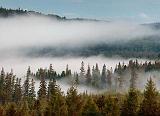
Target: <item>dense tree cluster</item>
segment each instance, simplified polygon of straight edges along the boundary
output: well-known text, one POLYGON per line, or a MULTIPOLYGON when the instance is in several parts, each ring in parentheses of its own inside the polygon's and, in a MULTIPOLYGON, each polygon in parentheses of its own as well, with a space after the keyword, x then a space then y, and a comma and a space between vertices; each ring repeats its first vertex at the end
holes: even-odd
POLYGON ((24 10, 20 8, 16 9, 9 9, 1 7, 0 8, 0 17, 4 17, 7 18, 5 17, 17 16, 21 16, 33 14, 34 15, 47 17, 54 18, 58 20, 66 20, 66 17, 61 17, 57 15, 52 14, 48 14, 46 15, 39 12, 33 11, 24 10))
MULTIPOLYGON (((22 80, 14 75, 12 69, 10 73, 5 73, 3 67, 0 74, 0 116, 160 116, 160 99, 159 93, 151 77, 147 82, 145 89, 143 93, 131 86, 128 93, 116 93, 112 92, 100 94, 87 94, 86 92, 82 93, 78 93, 76 85, 72 85, 68 90, 66 94, 62 91, 60 87, 56 84, 56 80, 54 78, 50 78, 48 83, 46 80, 45 75, 40 75, 40 84, 36 95, 35 87, 35 83, 33 78, 29 75, 32 74, 29 66, 26 76, 25 80, 22 80)), ((99 74, 98 65, 97 65, 92 69, 96 70, 96 73, 99 74)), ((81 70, 83 70, 83 62, 82 64, 81 70)), ((103 71, 106 67, 104 64, 103 71)), ((89 68, 87 73, 90 73, 89 68)), ((50 70, 52 69, 50 64, 50 70)), ((109 81, 110 79, 105 81, 107 82, 109 81)))
POLYGON ((49 68, 45 68, 45 69, 42 68, 38 69, 34 74, 31 70, 30 67, 28 68, 27 75, 34 77, 40 80, 42 78, 40 77, 45 77, 47 79, 53 79, 58 80, 63 79, 67 79, 71 81, 75 84, 80 85, 78 84, 85 85, 96 88, 97 89, 107 89, 111 91, 120 91, 125 90, 123 89, 127 87, 133 88, 137 88, 139 79, 140 79, 139 75, 148 72, 155 71, 159 71, 160 69, 160 62, 157 61, 153 62, 149 62, 139 63, 136 59, 135 61, 131 60, 130 60, 128 64, 121 63, 117 64, 114 70, 113 70, 112 66, 110 69, 107 69, 107 67, 104 63, 102 70, 102 72, 100 69, 98 64, 97 64, 91 68, 89 64, 85 70, 85 65, 83 61, 82 61, 79 73, 75 72, 73 73, 69 67, 68 65, 67 65, 65 70, 60 73, 57 73, 53 68, 52 64, 50 64, 49 68))

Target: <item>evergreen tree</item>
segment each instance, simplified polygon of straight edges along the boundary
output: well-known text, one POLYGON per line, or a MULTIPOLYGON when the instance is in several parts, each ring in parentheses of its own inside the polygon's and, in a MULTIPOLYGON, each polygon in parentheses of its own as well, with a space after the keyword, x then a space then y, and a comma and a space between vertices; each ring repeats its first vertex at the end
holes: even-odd
POLYGON ((106 99, 105 103, 104 114, 107 116, 120 116, 120 104, 118 100, 118 98, 113 96, 113 97, 109 95, 106 99))
POLYGON ((28 100, 29 96, 29 95, 30 81, 29 76, 27 76, 25 82, 24 80, 23 89, 23 97, 24 99, 28 100))
POLYGON ((0 102, 3 103, 4 103, 4 93, 5 79, 5 75, 4 68, 2 68, 0 78, 0 102))
POLYGON ((112 84, 112 72, 109 70, 107 70, 107 85, 109 86, 107 86, 109 90, 111 90, 112 84))
POLYGON ((14 88, 13 97, 13 101, 17 103, 18 102, 21 100, 22 96, 22 90, 21 83, 21 79, 17 78, 16 81, 14 88))
POLYGON ((66 116, 68 114, 67 110, 67 106, 65 100, 65 98, 59 87, 59 86, 56 85, 56 81, 54 80, 50 81, 49 84, 48 90, 49 96, 49 105, 48 112, 50 115, 57 116, 62 116, 62 115, 66 116))
POLYGON ((6 108, 6 116, 16 116, 16 105, 13 103, 9 103, 6 108))
POLYGON ((125 101, 124 100, 124 104, 122 106, 121 116, 138 116, 139 104, 138 98, 138 94, 136 90, 134 88, 130 88, 128 95, 125 101))
POLYGON ((80 71, 80 76, 83 80, 85 76, 85 75, 84 62, 82 60, 80 71))
POLYGON ((98 96, 98 97, 96 101, 97 107, 98 105, 99 110, 101 113, 102 114, 106 113, 105 112, 105 96, 101 95, 103 96, 98 96))
POLYGON ((97 62, 96 65, 95 70, 93 66, 92 72, 93 74, 92 73, 93 78, 92 83, 94 87, 99 88, 100 86, 100 73, 99 68, 97 62))
POLYGON ((69 70, 69 67, 67 63, 66 70, 66 74, 67 78, 69 76, 71 76, 71 70, 69 70))
POLYGON ((106 88, 107 84, 106 86, 107 82, 107 78, 106 65, 104 64, 103 66, 101 79, 102 88, 106 88))
POLYGON ((147 83, 146 86, 145 90, 144 91, 144 97, 143 101, 141 105, 139 114, 142 116, 159 116, 160 114, 158 99, 158 91, 157 91, 154 83, 151 78, 150 78, 147 83))
POLYGON ((90 84, 91 84, 92 77, 91 76, 91 72, 89 64, 88 67, 86 75, 86 81, 87 85, 90 84))
POLYGON ((7 72, 5 79, 4 92, 4 102, 11 102, 12 100, 12 91, 13 93, 12 88, 13 90, 12 85, 12 79, 10 74, 8 73, 7 72))
POLYGON ((28 107, 28 102, 24 100, 24 101, 21 102, 20 106, 21 107, 16 110, 16 115, 19 116, 30 116, 29 111, 30 113, 29 105, 28 107))
POLYGON ((25 76, 29 78, 30 75, 31 77, 31 72, 30 65, 27 70, 27 75, 25 76))
POLYGON ((119 84, 119 89, 122 90, 124 86, 124 81, 122 73, 124 73, 122 71, 122 67, 120 63, 119 62, 117 71, 119 84))
POLYGON ((33 79, 32 78, 29 90, 29 101, 31 105, 35 100, 36 98, 35 86, 35 83, 33 79))
POLYGON ((41 74, 40 72, 41 78, 40 76, 41 79, 39 88, 38 93, 38 97, 39 99, 44 98, 46 98, 47 93, 47 89, 46 84, 47 84, 45 80, 45 78, 44 71, 41 69, 40 68, 41 72, 40 70, 41 74))
POLYGON ((100 115, 98 108, 96 104, 93 100, 92 97, 89 97, 86 102, 83 108, 82 115, 85 116, 96 116, 100 115))
POLYGON ((130 84, 130 88, 136 88, 136 86, 138 75, 136 72, 136 65, 133 63, 129 65, 132 65, 130 66, 131 74, 130 84))
POLYGON ((83 104, 80 94, 79 96, 77 90, 73 85, 67 92, 66 98, 66 102, 68 107, 68 115, 71 116, 76 116, 80 115, 82 108, 83 104))

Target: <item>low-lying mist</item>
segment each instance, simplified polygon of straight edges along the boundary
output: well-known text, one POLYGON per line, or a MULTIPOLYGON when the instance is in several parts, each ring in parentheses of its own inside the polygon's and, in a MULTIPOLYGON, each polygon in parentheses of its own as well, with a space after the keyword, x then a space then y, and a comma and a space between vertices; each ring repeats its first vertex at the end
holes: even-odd
MULTIPOLYGON (((108 70, 110 70, 112 66, 114 71, 115 68, 116 66, 120 61, 122 65, 123 63, 127 65, 130 59, 131 61, 131 59, 135 60, 135 58, 126 59, 119 57, 107 58, 103 56, 95 56, 91 57, 56 57, 50 58, 52 57, 44 58, 39 58, 19 57, 12 57, 3 59, 0 59, 0 66, 3 67, 6 72, 10 72, 11 68, 13 69, 14 75, 15 73, 17 77, 22 78, 24 81, 28 66, 30 66, 32 72, 36 72, 38 69, 39 68, 49 68, 49 64, 53 64, 53 68, 57 73, 61 73, 64 69, 65 72, 66 68, 67 63, 72 72, 72 74, 75 72, 80 73, 81 62, 84 61, 84 67, 86 72, 87 70, 88 65, 92 66, 95 66, 96 62, 99 66, 100 73, 101 71, 102 73, 102 68, 105 63, 108 70)), ((159 80, 160 73, 156 71, 151 71, 153 72, 142 73, 138 73, 138 77, 137 87, 141 90, 143 90, 147 81, 151 76, 153 79, 156 83, 158 90, 160 87, 160 78, 159 80)), ((106 87, 106 89, 95 89, 97 88, 87 86, 82 84, 81 86, 81 84, 77 86, 78 91, 81 93, 86 92, 94 94, 106 92, 108 91, 106 87)), ((60 85, 61 89, 66 93, 68 89, 72 86, 72 79, 68 79, 64 78, 65 79, 57 80, 57 84, 60 85)), ((125 88, 123 91, 123 92, 128 90, 130 82, 129 83, 130 77, 130 73, 126 73, 127 76, 124 78, 126 78, 125 85, 124 83, 125 88)), ((38 89, 40 80, 36 80, 36 78, 35 77, 36 83, 35 82, 36 88, 37 91, 38 89)), ((139 63, 143 63, 150 60, 144 59, 138 59, 138 60, 139 63)))
POLYGON ((10 50, 14 48, 28 47, 32 46, 37 47, 49 46, 56 47, 70 47, 68 48, 76 47, 91 46, 97 44, 114 42, 119 41, 123 42, 124 41, 142 38, 149 36, 155 35, 159 35, 159 30, 155 30, 151 28, 148 26, 137 24, 129 22, 116 21, 112 22, 98 21, 77 21, 79 20, 59 21, 55 19, 39 16, 29 15, 26 16, 18 16, 6 18, 0 18, 0 43, 2 43, 0 47, 1 51, 5 49, 10 50))
MULTIPOLYGON (((73 49, 86 47, 107 43, 107 44, 119 42, 125 42, 131 40, 144 38, 150 36, 159 36, 159 30, 156 30, 147 26, 133 23, 118 21, 111 22, 99 21, 80 21, 76 20, 68 21, 59 21, 55 19, 39 16, 29 15, 31 16, 18 16, 6 18, 0 18, 0 44, 1 42, 0 49, 0 67, 4 67, 5 71, 9 72, 11 68, 18 77, 25 78, 27 67, 30 66, 32 71, 36 71, 39 67, 48 68, 49 64, 53 64, 53 68, 58 72, 65 70, 67 63, 70 69, 74 72, 80 72, 80 63, 84 60, 86 69, 88 65, 92 66, 98 63, 101 71, 104 64, 106 64, 108 70, 112 67, 114 69, 116 65, 120 62, 126 64, 131 59, 126 59, 118 57, 109 58, 99 55, 100 56, 84 57, 76 57, 72 56, 54 57, 34 57, 26 56, 26 51, 22 48, 32 48, 29 50, 34 51, 34 47, 37 49, 42 49, 47 46, 57 48, 71 48, 73 49)), ((156 74, 160 74, 156 71, 153 75, 152 73, 146 74, 142 74, 141 77, 148 77, 146 78, 142 78, 139 81, 139 87, 143 88, 146 82, 147 78, 156 74)), ((80 85, 78 88, 79 92, 89 91, 93 93, 97 93, 96 89, 80 85)), ((62 90, 66 91, 70 86, 70 85, 63 80, 56 82, 61 86, 62 90)), ((138 59, 139 62, 143 62, 148 61, 145 59, 138 59)), ((35 87, 38 88, 38 80, 35 87)), ((155 80, 158 80, 157 83, 160 81, 156 78, 155 80)), ((34 55, 34 52, 32 54, 34 55)))

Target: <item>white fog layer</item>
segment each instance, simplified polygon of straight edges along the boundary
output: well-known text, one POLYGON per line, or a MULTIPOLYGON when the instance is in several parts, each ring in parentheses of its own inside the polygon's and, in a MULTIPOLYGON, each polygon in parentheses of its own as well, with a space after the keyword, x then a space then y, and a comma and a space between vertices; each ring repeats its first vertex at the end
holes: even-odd
MULTIPOLYGON (((39 17, 31 15, 32 16, 20 16, 8 18, 0 18, 0 44, 1 42, 0 49, 0 67, 4 67, 5 71, 8 72, 12 69, 14 70, 14 74, 21 78, 25 77, 28 66, 30 66, 32 71, 36 72, 38 68, 42 67, 43 68, 48 68, 50 64, 53 64, 53 69, 59 73, 64 70, 65 70, 67 63, 73 74, 75 72, 79 73, 80 71, 81 62, 84 61, 85 65, 85 71, 88 65, 92 66, 98 63, 101 72, 103 64, 106 64, 107 69, 113 68, 114 69, 116 65, 120 62, 125 64, 129 64, 128 63, 130 59, 124 59, 119 57, 107 58, 101 55, 84 58, 80 56, 81 57, 74 57, 70 56, 64 57, 33 57, 20 55, 16 49, 20 49, 25 47, 35 47, 40 48, 45 46, 51 46, 55 48, 58 47, 74 48, 81 47, 85 47, 94 45, 102 43, 110 43, 120 41, 124 41, 138 39, 154 35, 159 36, 160 30, 155 30, 146 26, 133 23, 115 21, 117 22, 83 21, 59 21, 54 19, 43 17, 39 17)), ((94 93, 95 91, 97 94, 97 90, 80 85, 78 88, 79 92, 89 91, 94 93)), ((58 83, 65 92, 71 86, 64 81, 58 81, 58 83)), ((148 74, 147 73, 146 78, 141 78, 139 86, 140 88, 144 88, 144 84, 146 83, 147 78, 154 75, 148 74)), ((139 63, 147 61, 147 59, 138 59, 139 63)), ((38 89, 39 81, 36 81, 36 89, 38 89)), ((23 48, 21 52, 25 52, 23 48)), ((139 76, 144 77, 144 74, 139 76)), ((159 83, 159 80, 156 82, 159 83)))
POLYGON ((100 43, 106 43, 113 42, 119 40, 123 41, 133 39, 142 38, 148 36, 155 35, 159 35, 159 31, 155 30, 152 29, 146 26, 128 22, 122 22, 117 21, 111 22, 105 22, 83 21, 59 21, 55 19, 34 16, 30 15, 32 16, 20 16, 9 18, 0 18, 0 43, 4 43, 0 45, 0 49, 6 49, 33 46, 38 46, 36 47, 44 46, 63 47, 61 46, 70 47, 75 47, 88 46, 100 43))

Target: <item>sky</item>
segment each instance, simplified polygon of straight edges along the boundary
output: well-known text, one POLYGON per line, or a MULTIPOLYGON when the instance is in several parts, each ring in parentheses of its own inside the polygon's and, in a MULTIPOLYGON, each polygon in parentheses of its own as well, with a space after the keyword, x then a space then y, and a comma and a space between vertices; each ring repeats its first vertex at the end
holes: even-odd
POLYGON ((57 14, 61 16, 65 16, 69 18, 74 18, 78 17, 83 18, 88 18, 104 20, 125 20, 134 22, 145 23, 156 22, 160 22, 160 0, 0 0, 0 4, 2 7, 11 8, 21 8, 31 10, 33 10, 48 14, 48 13, 57 14))

